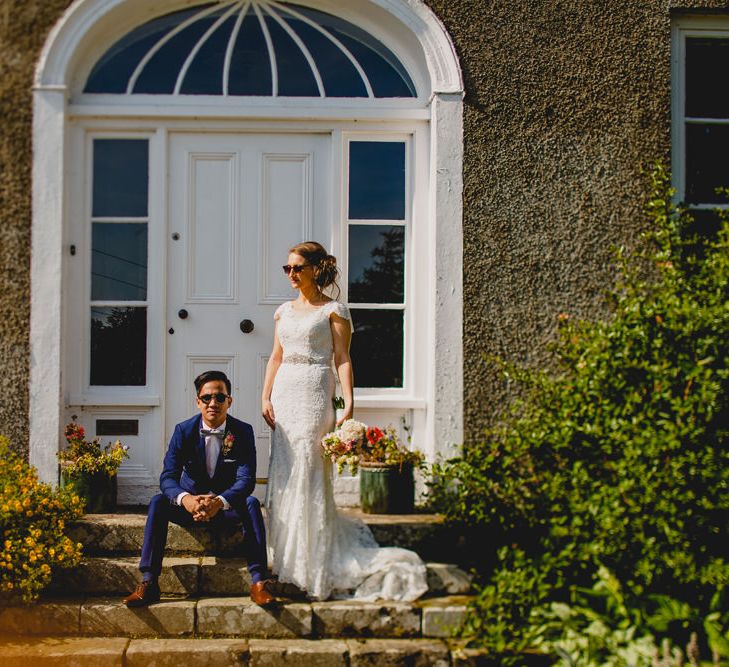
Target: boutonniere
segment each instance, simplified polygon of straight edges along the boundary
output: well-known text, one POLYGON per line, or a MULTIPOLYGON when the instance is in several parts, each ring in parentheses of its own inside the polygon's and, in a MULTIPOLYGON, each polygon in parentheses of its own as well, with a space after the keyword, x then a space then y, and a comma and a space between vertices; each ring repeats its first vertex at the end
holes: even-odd
POLYGON ((235 436, 231 433, 229 433, 223 438, 222 451, 223 456, 229 455, 231 451, 235 441, 235 436))

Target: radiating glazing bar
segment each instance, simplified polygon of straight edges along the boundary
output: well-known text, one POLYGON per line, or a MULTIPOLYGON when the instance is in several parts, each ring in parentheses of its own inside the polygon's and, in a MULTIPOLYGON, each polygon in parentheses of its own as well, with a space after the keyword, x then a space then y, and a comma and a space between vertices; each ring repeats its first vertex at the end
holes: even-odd
POLYGON ((271 70, 272 86, 272 96, 274 97, 278 96, 278 86, 277 63, 272 41, 266 24, 263 16, 259 8, 257 0, 253 0, 253 7, 260 24, 268 50, 271 70))
POLYGON ((240 3, 236 2, 228 11, 222 14, 202 36, 195 45, 188 55, 178 75, 175 87, 173 94, 178 95, 186 74, 195 57, 199 51, 212 34, 224 23, 235 10, 241 7, 240 3))
POLYGON ((286 21, 281 18, 270 6, 264 5, 265 9, 269 14, 287 33, 298 46, 308 63, 316 82, 319 94, 319 97, 325 97, 325 93, 322 79, 317 66, 310 52, 299 36, 293 30, 286 21))
POLYGON ((280 11, 287 13, 300 20, 319 32, 340 49, 340 50, 348 59, 356 69, 366 89, 368 98, 374 98, 374 93, 368 78, 364 70, 356 59, 343 43, 321 26, 304 15, 288 6, 282 5, 274 1, 269 3, 280 11))
POLYGON ((232 56, 241 26, 249 10, 251 2, 244 3, 230 36, 225 55, 223 73, 223 95, 228 97, 229 85, 229 79, 230 67, 232 56))
POLYGON ((126 94, 131 94, 136 83, 144 68, 156 53, 168 42, 176 35, 196 21, 214 12, 219 10, 221 5, 214 5, 192 16, 174 28, 163 37, 149 50, 136 67, 128 83, 126 94))

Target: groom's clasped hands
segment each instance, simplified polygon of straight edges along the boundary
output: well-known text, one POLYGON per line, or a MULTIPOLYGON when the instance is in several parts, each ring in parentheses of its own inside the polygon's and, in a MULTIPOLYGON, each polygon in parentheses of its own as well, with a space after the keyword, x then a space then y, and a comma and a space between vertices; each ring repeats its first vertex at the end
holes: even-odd
POLYGON ((181 503, 186 510, 191 514, 194 521, 203 522, 210 521, 223 507, 223 503, 218 497, 211 494, 192 495, 188 494, 182 498, 181 503))

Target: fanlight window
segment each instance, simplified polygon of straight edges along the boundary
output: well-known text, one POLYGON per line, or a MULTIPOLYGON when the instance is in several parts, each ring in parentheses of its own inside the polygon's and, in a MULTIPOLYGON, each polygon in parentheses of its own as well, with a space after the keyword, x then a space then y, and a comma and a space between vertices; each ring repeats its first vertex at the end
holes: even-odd
POLYGON ((267 0, 239 0, 206 4, 168 14, 141 25, 114 44, 94 66, 84 89, 86 93, 314 97, 411 98, 417 96, 413 81, 398 58, 379 41, 360 28, 331 14, 298 5, 267 0))

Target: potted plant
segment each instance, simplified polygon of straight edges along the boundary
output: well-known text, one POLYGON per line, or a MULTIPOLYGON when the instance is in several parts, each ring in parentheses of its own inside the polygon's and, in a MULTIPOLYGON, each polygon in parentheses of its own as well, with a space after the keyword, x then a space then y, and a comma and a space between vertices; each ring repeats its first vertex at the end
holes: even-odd
POLYGON ((405 447, 393 427, 389 426, 383 430, 377 427, 370 427, 354 420, 346 420, 338 430, 328 434, 322 440, 324 455, 337 464, 339 471, 347 464, 354 475, 359 471, 360 485, 360 501, 362 509, 365 513, 394 514, 412 513, 414 506, 414 468, 423 465, 424 455, 417 450, 410 450, 405 447))
POLYGON ((73 422, 66 425, 65 429, 66 447, 58 452, 61 471, 61 487, 72 486, 78 495, 84 499, 87 513, 106 513, 114 511, 116 506, 117 486, 117 474, 122 461, 129 456, 127 446, 123 446, 120 441, 102 447, 98 437, 88 441, 83 427, 73 422))

